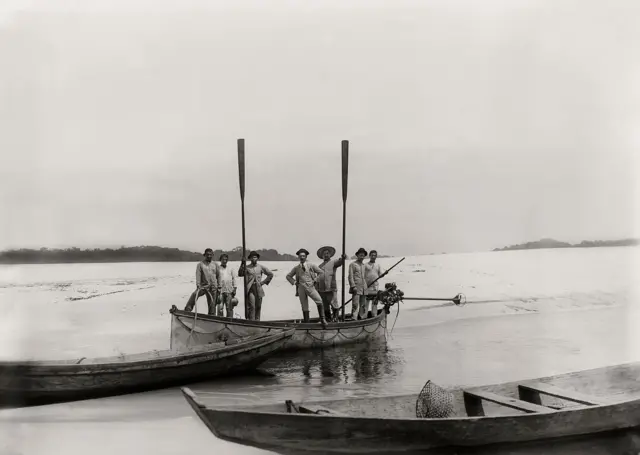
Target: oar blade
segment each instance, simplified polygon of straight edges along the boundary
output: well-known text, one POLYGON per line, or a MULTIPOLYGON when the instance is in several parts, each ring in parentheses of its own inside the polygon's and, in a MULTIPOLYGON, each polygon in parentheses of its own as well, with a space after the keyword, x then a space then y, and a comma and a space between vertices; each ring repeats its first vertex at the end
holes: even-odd
POLYGON ((238 153, 238 159, 239 175, 240 195, 242 200, 244 200, 245 194, 245 144, 244 139, 237 139, 238 153))
POLYGON ((348 178, 349 156, 349 140, 343 140, 342 143, 342 193, 343 201, 346 201, 347 197, 348 183, 348 178))

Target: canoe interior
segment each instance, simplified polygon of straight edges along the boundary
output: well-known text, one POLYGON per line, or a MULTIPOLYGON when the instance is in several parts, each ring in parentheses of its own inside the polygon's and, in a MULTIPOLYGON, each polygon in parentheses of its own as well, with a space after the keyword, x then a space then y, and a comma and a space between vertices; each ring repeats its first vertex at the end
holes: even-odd
MULTIPOLYGON (((481 386, 446 388, 453 396, 454 412, 449 417, 469 417, 464 398, 464 391, 490 392, 504 397, 518 399, 522 398, 519 386, 531 384, 546 384, 581 395, 587 395, 606 403, 615 403, 640 399, 640 362, 631 363, 540 378, 517 381, 507 383, 481 386)), ((353 417, 362 417, 410 419, 416 418, 416 402, 418 393, 408 395, 381 397, 371 397, 336 400, 327 400, 297 403, 313 408, 322 407, 353 417)), ((525 415, 527 412, 483 400, 482 405, 485 416, 525 415)), ((573 401, 541 394, 542 406, 552 406, 551 410, 558 409, 577 409, 581 406, 573 401)), ((265 413, 287 413, 287 408, 284 402, 244 407, 235 407, 231 409, 265 413)))
POLYGON ((204 353, 215 351, 223 352, 226 347, 230 349, 236 346, 240 343, 259 340, 285 332, 282 330, 278 330, 270 333, 244 337, 236 340, 229 340, 212 343, 205 345, 198 345, 186 347, 182 346, 174 349, 156 350, 141 353, 129 354, 121 354, 117 356, 112 356, 92 358, 83 357, 76 359, 53 360, 43 361, 32 360, 24 361, 0 361, 0 367, 35 367, 37 366, 48 367, 78 365, 106 365, 133 364, 157 360, 180 358, 185 358, 204 353))

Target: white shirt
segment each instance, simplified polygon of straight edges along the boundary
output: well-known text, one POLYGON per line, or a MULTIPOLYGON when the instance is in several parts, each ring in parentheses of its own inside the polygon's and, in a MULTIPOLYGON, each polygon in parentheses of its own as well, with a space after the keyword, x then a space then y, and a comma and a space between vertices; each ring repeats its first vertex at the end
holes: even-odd
POLYGON ((220 292, 225 293, 231 293, 236 287, 235 273, 233 269, 227 265, 226 268, 220 265, 218 269, 219 271, 219 278, 220 292))

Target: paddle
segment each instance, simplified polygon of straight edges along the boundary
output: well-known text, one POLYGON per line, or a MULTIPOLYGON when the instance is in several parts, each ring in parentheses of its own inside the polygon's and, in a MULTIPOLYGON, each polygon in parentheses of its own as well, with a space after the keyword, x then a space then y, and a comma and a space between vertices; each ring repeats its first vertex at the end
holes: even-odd
POLYGON ((463 294, 459 294, 452 298, 441 298, 419 297, 403 297, 403 300, 426 301, 450 301, 457 305, 462 305, 466 304, 466 298, 463 294))
MULTIPOLYGON (((342 189, 343 209, 342 244, 342 256, 345 257, 346 253, 346 206, 347 198, 348 176, 349 152, 349 142, 346 140, 342 140, 342 189)), ((342 289, 341 293, 342 311, 342 319, 344 322, 345 314, 345 274, 347 265, 346 260, 342 267, 342 289)))
MULTIPOLYGON (((245 225, 245 208, 244 204, 245 192, 245 148, 244 139, 237 139, 238 156, 239 180, 241 203, 242 229, 242 254, 241 267, 246 265, 246 248, 245 225)), ((245 319, 248 319, 248 301, 247 278, 246 269, 243 274, 244 292, 245 319)))
MULTIPOLYGON (((367 289, 379 280, 385 276, 394 268, 403 261, 404 261, 404 257, 388 269, 377 278, 373 281, 367 285, 368 286, 364 289, 367 289)), ((344 313, 344 308, 347 304, 353 300, 353 296, 352 298, 347 301, 347 302, 343 303, 342 307, 343 315, 344 313)))

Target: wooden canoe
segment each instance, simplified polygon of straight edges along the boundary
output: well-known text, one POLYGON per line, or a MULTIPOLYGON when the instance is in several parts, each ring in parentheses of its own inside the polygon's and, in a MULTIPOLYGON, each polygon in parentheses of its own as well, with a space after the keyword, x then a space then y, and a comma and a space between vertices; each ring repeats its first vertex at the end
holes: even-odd
POLYGON ((331 347, 350 344, 365 343, 375 340, 386 340, 387 311, 381 310, 377 316, 363 320, 357 320, 333 323, 328 323, 326 329, 322 327, 318 318, 312 319, 307 323, 296 320, 256 321, 222 317, 182 311, 173 306, 170 310, 172 319, 170 347, 177 348, 200 345, 246 336, 270 333, 275 330, 295 329, 295 333, 285 344, 283 351, 331 347))
POLYGON ((217 376, 254 369, 282 346, 293 335, 294 330, 274 331, 266 335, 179 350, 156 351, 115 357, 53 361, 0 362, 0 404, 4 407, 17 407, 118 395, 184 384, 217 376))
POLYGON ((556 441, 560 438, 574 437, 640 427, 640 362, 529 380, 480 387, 443 389, 453 398, 451 412, 446 418, 416 418, 416 395, 378 398, 363 398, 295 404, 289 401, 285 404, 234 408, 207 407, 189 388, 182 388, 184 396, 201 419, 215 435, 223 439, 285 453, 301 452, 344 453, 406 453, 431 450, 476 448, 539 441, 556 441))

